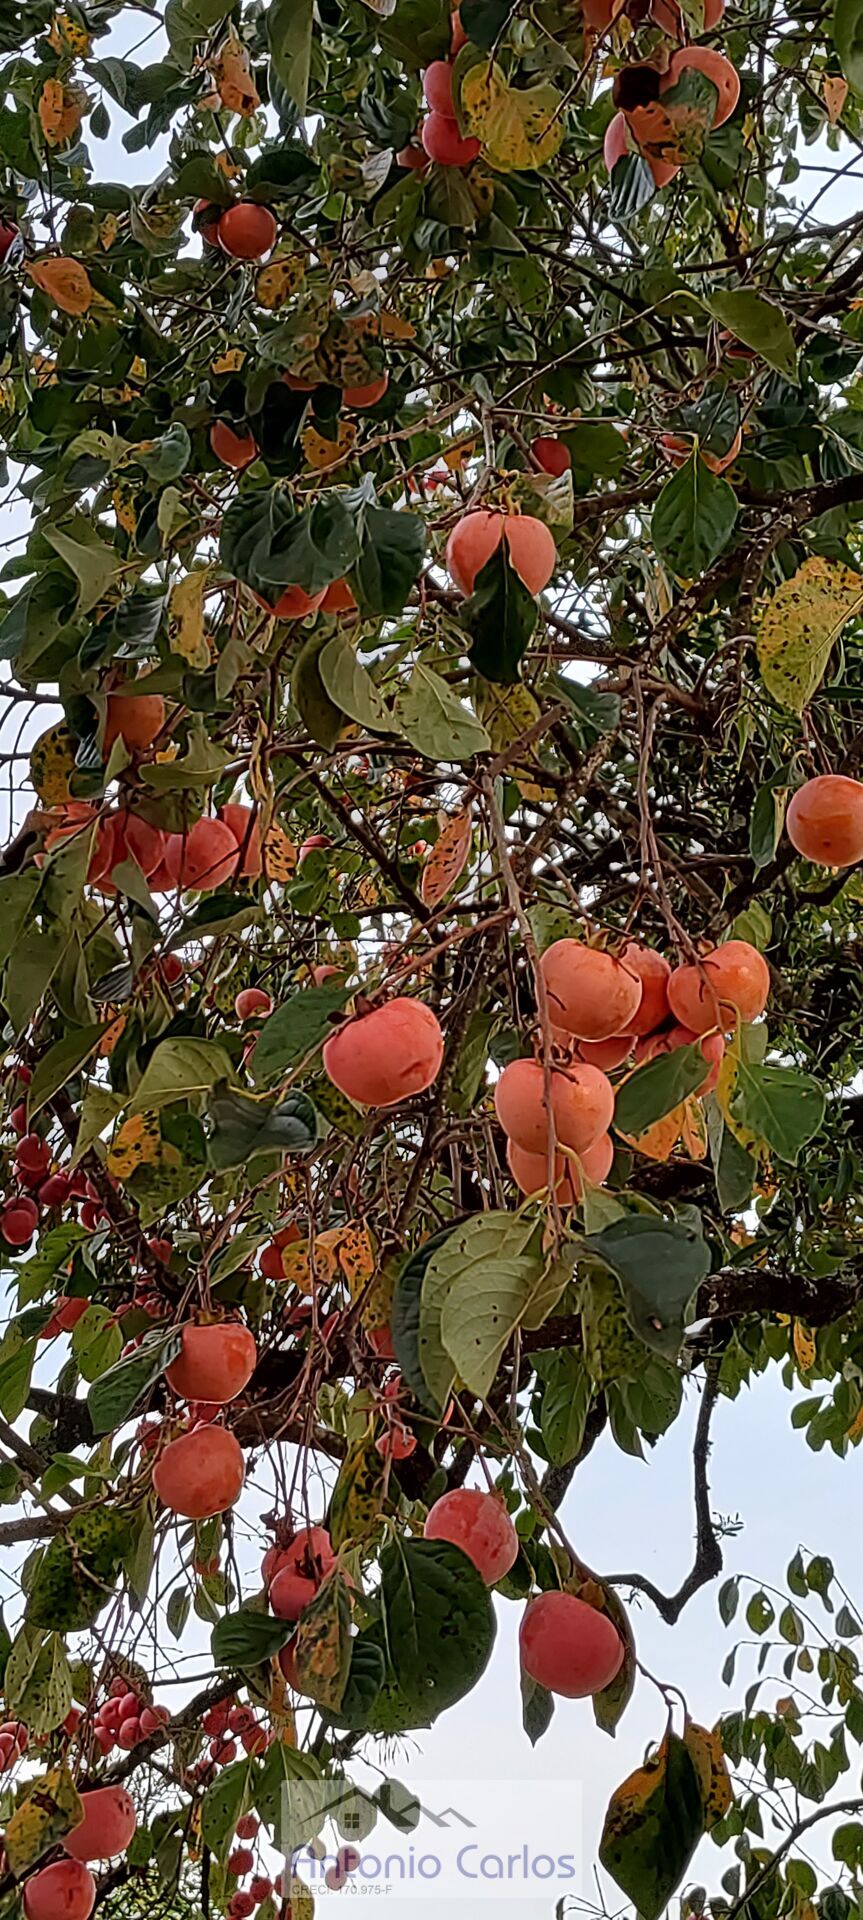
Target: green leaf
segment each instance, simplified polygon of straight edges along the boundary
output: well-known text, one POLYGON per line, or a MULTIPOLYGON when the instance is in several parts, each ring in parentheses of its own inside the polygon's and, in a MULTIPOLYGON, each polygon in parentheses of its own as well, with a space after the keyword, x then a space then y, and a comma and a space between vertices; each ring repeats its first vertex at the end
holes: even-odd
POLYGON ((442 1342, 457 1372, 474 1394, 487 1397, 505 1348, 530 1309, 542 1287, 545 1265, 533 1218, 489 1211, 456 1226, 430 1264, 422 1292, 429 1286, 443 1290, 440 1325, 442 1342))
POLYGON ((214 1662, 217 1666, 254 1667, 275 1656, 293 1635, 293 1624, 275 1619, 268 1614, 246 1608, 224 1616, 214 1628, 211 1637, 211 1649, 214 1662))
POLYGON ((134 1536, 128 1515, 103 1506, 72 1514, 63 1533, 54 1537, 42 1556, 27 1601, 25 1620, 30 1628, 54 1629, 65 1632, 91 1627, 110 1600, 123 1562, 134 1536))
POLYGON ((316 1143, 318 1129, 315 1109, 309 1097, 300 1091, 290 1092, 279 1103, 266 1103, 226 1085, 216 1090, 208 1104, 207 1113, 211 1126, 207 1147, 210 1164, 219 1171, 242 1166, 261 1153, 287 1154, 308 1153, 316 1143))
POLYGON ((711 473, 696 450, 683 466, 665 483, 653 509, 651 531, 656 549, 677 576, 685 580, 695 580, 711 565, 727 544, 736 523, 738 510, 735 493, 727 481, 711 473))
POLYGON ((46 1639, 28 1624, 20 1628, 9 1651, 4 1680, 5 1706, 7 1712, 25 1721, 32 1735, 39 1736, 55 1730, 62 1723, 72 1703, 72 1686, 64 1643, 59 1634, 53 1633, 46 1639))
POLYGON ((396 1279, 391 1310, 391 1331, 394 1349, 404 1381, 417 1400, 431 1412, 440 1414, 444 1403, 430 1387, 423 1362, 424 1357, 433 1373, 452 1377, 451 1365, 440 1343, 439 1312, 436 1323, 436 1336, 431 1348, 435 1361, 430 1358, 428 1305, 424 1349, 421 1320, 423 1287, 427 1268, 437 1249, 443 1246, 452 1229, 448 1226, 409 1254, 396 1279))
POLYGON ((123 1336, 115 1315, 100 1303, 90 1303, 72 1333, 72 1348, 83 1380, 93 1381, 102 1375, 118 1361, 123 1345, 123 1336))
POLYGON ((254 1065, 256 1075, 263 1080, 294 1065, 336 1031, 330 1015, 342 1011, 351 995, 351 988, 322 986, 305 988, 290 997, 266 1019, 256 1041, 254 1065))
POLYGON ((772 301, 753 289, 723 288, 709 294, 705 299, 705 306, 715 319, 755 352, 777 373, 790 382, 796 382, 798 375, 798 356, 793 334, 782 312, 772 301))
POLYGON ((249 1757, 225 1766, 204 1794, 200 1809, 201 1839, 224 1867, 237 1821, 251 1806, 253 1793, 253 1762, 249 1757))
POLYGON ((752 1064, 740 1059, 729 1102, 734 1121, 765 1144, 783 1160, 796 1164, 801 1150, 819 1131, 824 1117, 826 1102, 824 1090, 812 1076, 790 1068, 752 1064))
POLYGON ((87 1231, 76 1221, 68 1221, 49 1229, 43 1236, 38 1249, 18 1270, 18 1302, 22 1307, 39 1298, 51 1284, 58 1271, 67 1264, 77 1245, 87 1237, 87 1231))
POLYGON ((364 1730, 373 1723, 375 1703, 385 1680, 386 1664, 383 1648, 367 1634, 360 1634, 351 1642, 350 1659, 347 1681, 338 1711, 329 1716, 337 1725, 364 1730))
POLYGON ((756 873, 772 862, 782 833, 785 813, 785 802, 781 793, 771 784, 767 783, 758 789, 750 821, 749 845, 756 873))
POLYGON ((329 644, 330 636, 325 632, 310 634, 294 662, 291 679, 291 699, 312 740, 329 752, 336 744, 344 729, 346 716, 330 697, 323 682, 320 669, 321 655, 329 644))
POLYGON ((638 1068, 624 1080, 617 1093, 613 1123, 616 1132, 635 1138, 702 1087, 710 1072, 700 1045, 697 1041, 659 1056, 638 1068))
POLYGON ((538 1741, 549 1728, 555 1709, 555 1696, 536 1682, 521 1667, 522 1724, 532 1747, 535 1747, 538 1741))
POLYGON ((130 1113, 151 1112, 182 1099, 192 1098, 208 1093, 218 1081, 231 1079, 232 1063, 221 1046, 217 1042, 194 1039, 174 1038, 160 1042, 154 1050, 130 1104, 130 1113))
POLYGON ((730 1129, 726 1127, 715 1099, 711 1097, 707 1104, 707 1124, 708 1140, 715 1177, 718 1202, 722 1212, 738 1212, 747 1206, 751 1198, 757 1173, 757 1162, 736 1139, 730 1129))
POLYGON ((106 545, 88 528, 86 541, 79 541, 58 527, 46 526, 43 530, 44 536, 63 563, 73 574, 78 584, 78 598, 75 611, 78 617, 85 615, 104 597, 120 568, 121 560, 116 550, 106 545))
POLYGON ((337 708, 368 731, 386 732, 391 730, 391 722, 385 704, 370 674, 357 659, 354 647, 342 634, 336 634, 322 649, 318 658, 318 668, 324 688, 337 708))
MULTIPOLYGON (((150 442, 146 450, 136 449, 135 456, 153 482, 160 487, 182 476, 189 464, 191 459, 191 443, 188 432, 182 423, 176 421, 165 433, 150 442)), ((173 253, 173 240, 170 247, 173 253)))
POLYGON ((31 1120, 89 1057, 104 1036, 104 1025, 93 1024, 86 1027, 69 1032, 51 1046, 38 1062, 28 1092, 28 1112, 31 1120))
POLYGON ((359 516, 359 556, 352 570, 351 580, 359 606, 366 615, 375 616, 401 613, 419 574, 425 549, 426 535, 423 520, 415 513, 365 504, 359 516))
POLYGON ((120 1360, 91 1384, 87 1399, 87 1405, 94 1434, 114 1433, 132 1414, 144 1396, 180 1352, 181 1338, 179 1329, 154 1328, 145 1334, 139 1347, 120 1360))
POLYGON ((189 1615, 191 1604, 191 1595, 183 1588, 175 1588, 168 1600, 166 1608, 166 1619, 169 1630, 177 1641, 181 1640, 189 1615))
POLYGON ((14 1422, 23 1411, 30 1389, 32 1371, 37 1349, 37 1339, 23 1339, 20 1328, 12 1323, 0 1341, 0 1412, 9 1422, 14 1422))
POLYGON ((299 121, 306 111, 310 74, 313 20, 313 0, 271 0, 266 17, 267 36, 273 66, 280 82, 293 106, 299 121))
POLYGON ((32 864, 19 873, 0 875, 0 965, 4 964, 17 945, 18 939, 34 911, 36 899, 42 883, 41 872, 32 864))
POLYGON ((265 586, 298 586, 315 595, 349 571, 357 558, 359 545, 356 523, 341 494, 333 492, 309 508, 287 520, 283 519, 266 552, 261 545, 254 551, 254 570, 265 586))
POLYGON ((735 1577, 724 1582, 718 1594, 718 1607, 721 1620, 726 1626, 730 1624, 736 1615, 739 1601, 739 1579, 735 1577))
POLYGON ((381 1553, 381 1600, 383 1627, 391 1666, 399 1690, 433 1719, 474 1687, 490 1659, 496 1628, 494 1609, 486 1584, 462 1550, 442 1541, 394 1541, 381 1553))
POLYGON ((394 724, 417 751, 432 761, 457 762, 490 750, 490 741, 486 729, 464 705, 442 677, 420 662, 415 665, 408 683, 396 695, 393 712, 394 724))
POLYGON ((670 1729, 656 1754, 615 1792, 607 1810, 599 1853, 600 1863, 639 1911, 644 1920, 659 1920, 683 1876, 704 1828, 704 1813, 698 1776, 690 1754, 683 1740, 670 1729))
POLYGON ((710 1270, 710 1252, 704 1240, 693 1226, 680 1222, 629 1214, 607 1227, 601 1234, 586 1237, 583 1245, 613 1271, 621 1285, 630 1323, 644 1343, 667 1357, 675 1357, 679 1349, 686 1312, 695 1290, 710 1270))
POLYGON ((539 1422, 546 1453, 553 1464, 564 1465, 575 1458, 583 1440, 586 1420, 593 1396, 593 1383, 581 1355, 571 1350, 565 1350, 558 1353, 536 1356, 535 1363, 543 1383, 539 1422))
POLYGON ((502 540, 476 577, 474 590, 461 609, 460 620, 470 637, 469 657, 475 670, 491 683, 512 684, 518 680, 520 663, 536 627, 538 616, 538 602, 510 563, 506 541, 502 540))
POLYGON ((472 1015, 467 1028, 459 1044, 455 1057, 446 1067, 447 1103, 450 1110, 461 1117, 466 1116, 473 1108, 485 1083, 485 1074, 489 1053, 489 1043, 497 1023, 496 1013, 478 1007, 472 1015))

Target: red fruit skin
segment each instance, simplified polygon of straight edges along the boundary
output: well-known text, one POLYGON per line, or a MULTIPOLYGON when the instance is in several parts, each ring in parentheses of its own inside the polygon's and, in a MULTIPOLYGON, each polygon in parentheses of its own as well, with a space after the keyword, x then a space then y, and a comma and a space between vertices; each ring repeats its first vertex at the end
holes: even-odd
POLYGON ((262 856, 259 821, 254 809, 238 802, 228 802, 217 810, 217 817, 229 830, 243 852, 242 864, 239 870, 242 877, 258 878, 262 870, 262 856))
POLYGON ((403 170, 425 171, 429 164, 429 157, 422 148, 410 143, 396 153, 396 164, 403 170))
MULTIPOLYGON (((335 1562, 329 1536, 325 1528, 313 1527, 299 1531, 287 1549, 270 1549, 269 1553, 280 1554, 281 1565, 274 1575, 270 1574, 269 1602, 277 1617, 292 1621, 297 1619, 335 1562)), ((264 1559, 265 1579, 269 1554, 264 1559)))
POLYGON ((266 601, 262 596, 254 594, 260 605, 273 617, 279 619, 294 619, 303 618, 320 607, 325 596, 325 590, 311 596, 303 589, 297 586, 288 586, 274 605, 266 601))
POLYGON ((229 1871, 239 1878, 243 1877, 251 1871, 254 1864, 254 1854, 252 1850, 244 1847, 233 1848, 228 1857, 227 1864, 229 1871))
POLYGON ((372 1349, 378 1356, 387 1360, 394 1360, 396 1356, 394 1351, 391 1328, 387 1324, 367 1331, 367 1338, 372 1349))
POLYGON ((821 775, 810 780, 792 794, 786 813, 785 828, 792 845, 801 856, 816 864, 839 869, 857 864, 863 857, 863 783, 845 776, 821 775))
POLYGON ((643 995, 642 983, 636 972, 621 959, 571 938, 563 938, 553 943, 542 955, 541 965, 549 1000, 551 1017, 555 1024, 581 1040, 598 1041, 621 1034, 638 1012, 643 995))
POLYGON ((166 1447, 153 1467, 153 1485, 158 1497, 166 1507, 186 1518, 197 1519, 209 1518, 233 1506, 242 1491, 245 1475, 242 1451, 234 1436, 222 1427, 210 1426, 180 1436, 166 1447))
POLYGON ((228 827, 219 820, 206 817, 195 822, 186 836, 172 835, 166 839, 162 864, 172 884, 183 889, 211 891, 236 877, 239 860, 237 844, 228 827))
POLYGON ((443 1060, 443 1035, 434 1012, 421 1001, 401 996, 345 1024, 324 1044, 323 1065, 333 1084, 359 1105, 388 1108, 427 1089, 437 1077, 443 1060))
POLYGON ((642 988, 641 1000, 635 1013, 627 1024, 626 1033, 640 1037, 655 1030, 669 1015, 667 990, 672 970, 670 964, 663 956, 651 949, 631 941, 626 943, 620 954, 621 963, 639 976, 642 988))
POLYGON ((471 164, 479 155, 481 142, 473 136, 461 138, 456 121, 440 113, 432 111, 423 122, 421 133, 423 147, 430 159, 441 165, 462 167, 471 164))
POLYGON ((511 565, 531 592, 538 595, 547 584, 555 569, 557 552, 551 531, 532 516, 506 515, 499 511, 478 508, 463 516, 452 529, 446 547, 446 566, 454 582, 465 595, 473 593, 477 576, 505 536, 511 565))
POLYGON ((250 987, 240 991, 236 996, 234 1007, 237 1018, 244 1022, 258 1014, 269 1014, 272 1010, 272 1000, 270 994, 260 988, 250 987))
MULTIPOLYGON (((345 407, 355 410, 371 408, 384 396, 389 383, 389 376, 385 371, 368 382, 355 386, 343 388, 342 400, 345 407)), ((328 590, 325 590, 322 600, 326 600, 328 590)))
POLYGON ((302 1690, 296 1668, 295 1657, 296 1635, 279 1651, 278 1662, 281 1673, 289 1686, 296 1692, 301 1692, 302 1690))
POLYGON ((622 1665, 625 1651, 623 1640, 609 1617, 572 1595, 557 1590, 541 1594, 529 1603, 522 1618, 519 1635, 521 1665, 525 1672, 540 1685, 566 1698, 582 1698, 598 1693, 611 1683, 622 1665))
POLYGON ((211 1326, 188 1325, 183 1329, 181 1354, 166 1369, 167 1382, 178 1397, 188 1400, 202 1400, 214 1405, 224 1405, 237 1397, 251 1378, 257 1361, 257 1345, 250 1330, 238 1322, 225 1321, 211 1326))
POLYGON ((25 1884, 23 1895, 23 1910, 27 1920, 89 1920, 96 1899, 96 1883, 88 1869, 76 1859, 59 1861, 37 1872, 25 1884))
POLYGON ((770 972, 763 956, 745 941, 730 940, 706 955, 700 966, 684 965, 674 971, 668 984, 669 1007, 679 1023, 698 1033, 705 1033, 716 1026, 730 1032, 737 1025, 737 1014, 745 1024, 756 1020, 765 1009, 770 989, 770 972))
POLYGON ((221 214, 218 223, 218 240, 223 250, 232 257, 245 260, 259 259, 272 248, 277 236, 277 223, 269 209, 252 202, 239 202, 221 214))
POLYGON ((452 64, 446 60, 436 60, 429 65, 423 76, 423 89, 426 102, 431 110, 451 120, 456 118, 453 102, 452 83, 452 64))
POLYGON ((559 439, 549 436, 537 436, 531 443, 530 451, 544 472, 559 478, 572 467, 572 458, 568 448, 559 439))
POLYGON ((54 1207, 64 1205, 69 1196, 69 1182, 68 1177, 65 1173, 59 1172, 47 1177, 41 1184, 37 1190, 37 1199, 40 1205, 54 1207))
MULTIPOLYGON (((614 1092, 605 1074, 589 1064, 578 1064, 566 1073, 553 1072, 551 1087, 556 1136, 561 1144, 580 1154, 589 1149, 610 1126, 614 1110, 614 1092)), ((497 1116, 508 1137, 527 1153, 544 1154, 547 1148, 548 1128, 543 1069, 537 1062, 518 1060, 510 1063, 500 1076, 495 1089, 494 1100, 497 1116)))
POLYGON ((50 1162, 50 1150, 46 1143, 36 1133, 28 1133, 20 1139, 15 1150, 16 1163, 20 1170, 29 1176, 41 1176, 46 1173, 50 1162))
POLYGON ((10 1123, 15 1133, 20 1136, 26 1133, 28 1121, 26 1103, 22 1101, 13 1108, 10 1114, 10 1123))
POLYGON ((19 253, 23 245, 20 236, 20 230, 14 222, 0 219, 0 261, 4 261, 17 243, 19 253))
POLYGON ((513 1566, 519 1551, 518 1536, 503 1503, 495 1494, 475 1489, 460 1488, 444 1494, 430 1509, 424 1525, 425 1539, 447 1541, 463 1550, 489 1586, 495 1585, 513 1566))
POLYGON ((112 1785, 82 1794, 83 1819, 63 1841, 64 1851, 77 1861, 113 1858, 126 1850, 136 1830, 137 1818, 134 1805, 127 1791, 120 1785, 112 1785))
POLYGON ((178 954, 168 953, 160 963, 159 969, 162 980, 167 986, 177 985, 184 975, 184 966, 178 954))

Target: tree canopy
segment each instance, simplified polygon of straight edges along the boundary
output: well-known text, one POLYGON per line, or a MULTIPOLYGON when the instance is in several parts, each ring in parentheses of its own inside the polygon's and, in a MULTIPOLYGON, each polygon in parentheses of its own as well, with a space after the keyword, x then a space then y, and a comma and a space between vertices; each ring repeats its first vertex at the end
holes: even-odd
MULTIPOLYGON (((0 1, 0 415, 7 521, 0 629, 11 838, 0 859, 4 1323, 0 1354, 0 1536, 21 1576, 1 1635, 2 1920, 168 1912, 178 1920, 310 1920, 311 1894, 268 1871, 286 1781, 308 1790, 307 1839, 322 1827, 321 1794, 471 1693, 490 1659, 500 1609, 520 1609, 524 1730, 536 1744, 557 1712, 620 1744, 622 1784, 594 1841, 608 1912, 834 1920, 863 1915, 863 1805, 852 1784, 863 1735, 858 1616, 824 1555, 796 1552, 782 1596, 732 1576, 716 1587, 722 1620, 761 1646, 728 1659, 729 1710, 716 1727, 640 1659, 632 1595, 671 1625, 724 1564, 708 1483, 713 1413, 760 1372, 781 1368, 800 1445, 852 1455, 863 1434, 860 941, 863 763, 863 217, 827 218, 831 169, 857 179, 863 129, 862 0, 535 0, 166 0, 166 6, 0 1), (693 1498, 671 1519, 685 1574, 677 1591, 583 1563, 565 1503, 580 1464, 599 1441, 639 1460, 694 1406, 693 1498), (236 1526, 251 1484, 271 1497, 253 1583, 238 1567, 236 1526), (161 1694, 178 1649, 203 1626, 213 1649, 205 1684, 161 1694), (627 1747, 627 1706, 637 1681, 655 1697, 655 1744, 646 1758, 627 1747), (719 1845, 712 1884, 695 1886, 689 1864, 706 1833, 719 1845), (149 183, 122 182, 124 149, 149 183)), ((383 1791, 342 1826, 335 1887, 356 1871, 352 1840, 393 1815, 383 1791)))

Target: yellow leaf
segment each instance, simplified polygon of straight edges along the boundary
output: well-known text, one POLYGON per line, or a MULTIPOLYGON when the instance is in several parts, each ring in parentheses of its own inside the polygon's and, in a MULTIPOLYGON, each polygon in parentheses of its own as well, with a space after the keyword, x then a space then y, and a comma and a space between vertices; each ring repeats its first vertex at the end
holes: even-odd
POLYGON ((296 847, 278 821, 272 821, 263 839, 262 850, 265 870, 268 880, 281 884, 287 884, 296 870, 298 855, 296 847))
POLYGON ((115 1178, 127 1182, 142 1166, 157 1167, 175 1167, 181 1165, 181 1156, 178 1150, 162 1139, 158 1115, 153 1113, 131 1115, 121 1126, 115 1135, 107 1159, 107 1170, 115 1178))
POLYGON ((219 355, 212 361, 212 372, 218 375, 238 371, 244 363, 246 358, 245 351, 238 347, 233 347, 219 355))
POLYGON ((384 1463, 370 1432, 350 1445, 343 1461, 334 1487, 329 1510, 329 1529, 333 1546, 337 1550, 349 1541, 359 1541, 372 1530, 381 1511, 383 1497, 384 1463))
MULTIPOLYGON (((478 716, 486 725, 494 752, 501 754, 516 745, 540 717, 541 709, 533 694, 523 684, 503 685, 480 680, 476 688, 475 703, 478 716)), ((529 801, 554 800, 554 790, 543 786, 539 780, 527 778, 521 770, 535 762, 535 747, 531 743, 509 762, 508 768, 522 797, 529 801)))
POLYGON ((706 1120, 703 1106, 697 1096, 691 1095, 683 1105, 682 1143, 692 1160, 699 1162, 706 1158, 708 1147, 706 1120))
POLYGON ((822 92, 829 122, 834 126, 841 116, 849 91, 848 82, 841 76, 835 76, 830 75, 824 77, 822 84, 822 92))
POLYGON ((759 606, 756 626, 759 669, 766 689, 779 704, 800 715, 823 679, 834 643, 847 621, 863 606, 863 575, 838 562, 816 555, 810 557, 759 606))
POLYGON ((13 1813, 6 1826, 4 1842, 9 1868, 13 1874, 20 1876, 77 1825, 83 1817, 82 1802, 70 1774, 58 1767, 28 1783, 25 1797, 13 1813))
POLYGON ((300 253, 279 254, 258 270, 255 282, 255 298, 258 304, 268 310, 277 310, 287 302, 302 284, 306 274, 307 266, 306 256, 300 253))
POLYGON ((134 535, 137 523, 137 516, 134 501, 136 495, 130 483, 120 481, 115 487, 112 494, 112 503, 118 524, 130 537, 134 535))
POLYGON ((383 337, 408 341, 416 338, 416 329, 412 323, 399 314, 389 309, 384 309, 381 314, 381 330, 383 337))
POLYGON ((104 215, 98 227, 99 241, 103 251, 109 251, 113 245, 120 231, 120 223, 116 214, 109 212, 104 215))
POLYGON ((75 259, 65 256, 57 256, 29 263, 26 269, 33 281, 61 311, 74 316, 83 315, 89 308, 93 299, 93 288, 85 268, 75 259))
POLYGON ((430 907, 436 907, 461 876, 469 857, 472 844, 472 809, 468 806, 448 820, 426 861, 422 874, 420 891, 423 902, 430 907))
POLYGON ((347 1283, 352 1300, 356 1299, 375 1272, 375 1246, 369 1229, 365 1224, 354 1223, 339 1230, 337 1239, 333 1243, 337 1264, 347 1283))
POLYGON ((855 1443, 858 1441, 863 1433, 863 1404, 857 1413, 846 1431, 846 1437, 855 1443))
POLYGON ((687 1720, 683 1738, 692 1759, 698 1777, 705 1814, 705 1825, 708 1831, 726 1814, 733 1801, 732 1786, 719 1732, 715 1729, 709 1730, 687 1720))
POLYGON ((337 438, 333 440, 320 434, 315 427, 307 427, 300 438, 307 464, 317 471, 325 471, 350 453, 357 439, 357 427, 354 421, 340 420, 337 429, 337 438))
POLYGON ((490 164, 501 171, 536 169, 553 158, 561 146, 565 133, 561 95, 546 81, 526 89, 510 88, 501 69, 483 60, 464 74, 461 85, 461 108, 467 131, 479 138, 490 164))
POLYGON ((215 84, 222 103, 226 110, 244 117, 250 117, 260 105, 260 97, 254 81, 248 52, 232 31, 224 42, 219 55, 212 68, 215 84))
POLYGON ((91 37, 84 26, 63 11, 59 11, 54 17, 48 39, 53 50, 59 55, 67 54, 75 58, 85 58, 89 55, 91 47, 91 37))
POLYGON ((715 1090, 716 1100, 726 1125, 733 1136, 744 1149, 757 1158, 767 1151, 767 1143, 743 1127, 732 1111, 732 1104, 740 1063, 740 1038, 737 1032, 728 1037, 715 1090))
POLYGON ((686 1120, 686 1104, 682 1103, 667 1114, 653 1123, 639 1136, 620 1135, 634 1150, 646 1157, 659 1162, 667 1162, 681 1137, 686 1120))
POLYGON ((38 104, 38 116, 46 142, 51 147, 63 145, 73 138, 79 127, 88 100, 81 87, 67 86, 53 76, 44 82, 38 104))
POLYGON ((799 1368, 802 1374, 808 1373, 815 1364, 816 1356, 816 1341, 809 1329, 800 1321, 795 1319, 793 1323, 792 1334, 793 1351, 799 1368))
POLYGON ((210 647, 204 631, 204 594, 209 576, 209 568, 197 568, 175 584, 170 593, 168 634, 171 651, 180 656, 193 670, 204 670, 210 663, 210 647))
POLYGON ((30 757, 30 780, 35 792, 46 807, 60 806, 70 799, 69 779, 75 768, 75 743, 69 730, 62 721, 47 729, 34 743, 30 757))

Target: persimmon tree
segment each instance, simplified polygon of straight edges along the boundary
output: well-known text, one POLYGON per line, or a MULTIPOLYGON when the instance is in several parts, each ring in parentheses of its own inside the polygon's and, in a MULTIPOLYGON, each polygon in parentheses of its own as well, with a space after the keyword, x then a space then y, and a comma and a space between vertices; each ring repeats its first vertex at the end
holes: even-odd
MULTIPOLYGON (((2 1917, 87 1920, 90 1912, 309 1919, 311 1894, 267 1869, 288 1783, 350 1783, 353 1760, 431 1724, 479 1681, 504 1607, 519 1608, 524 1728, 535 1743, 558 1711, 625 1745, 633 1686, 654 1690, 655 1747, 629 1756, 596 1848, 611 1911, 836 1920, 863 1913, 863 1822, 850 1747, 863 1740, 858 1618, 826 1557, 795 1553, 784 1597, 735 1576, 717 1588, 721 1617, 762 1642, 725 1665, 742 1698, 714 1728, 638 1655, 638 1620, 649 1607, 671 1625, 724 1562, 707 1482, 714 1408, 769 1366, 783 1370, 802 1444, 851 1454, 863 1433, 860 955, 863 217, 832 221, 802 157, 817 142, 853 177, 863 131, 860 3, 727 6, 714 0, 314 0, 169 0, 165 8, 3 4, 0 124, 0 414, 9 533, 1 576, 10 834, 0 865, 4 1326, 0 1350, 0 1539, 18 1573, 2 1641, 2 1917), (694 1407, 693 1490, 669 1521, 681 1584, 585 1565, 565 1494, 598 1439, 637 1457, 694 1407), (213 1647, 204 1683, 159 1694, 187 1635, 213 1647), (252 1582, 236 1551, 251 1484, 270 1498, 252 1582), (705 1833, 719 1843, 714 1888, 694 1885, 690 1864, 705 1833), (822 1823, 832 1870, 810 1865, 810 1829, 822 1823), (150 184, 122 183, 124 149, 150 184)), ((357 1867, 349 1822, 333 1886, 357 1867)))

